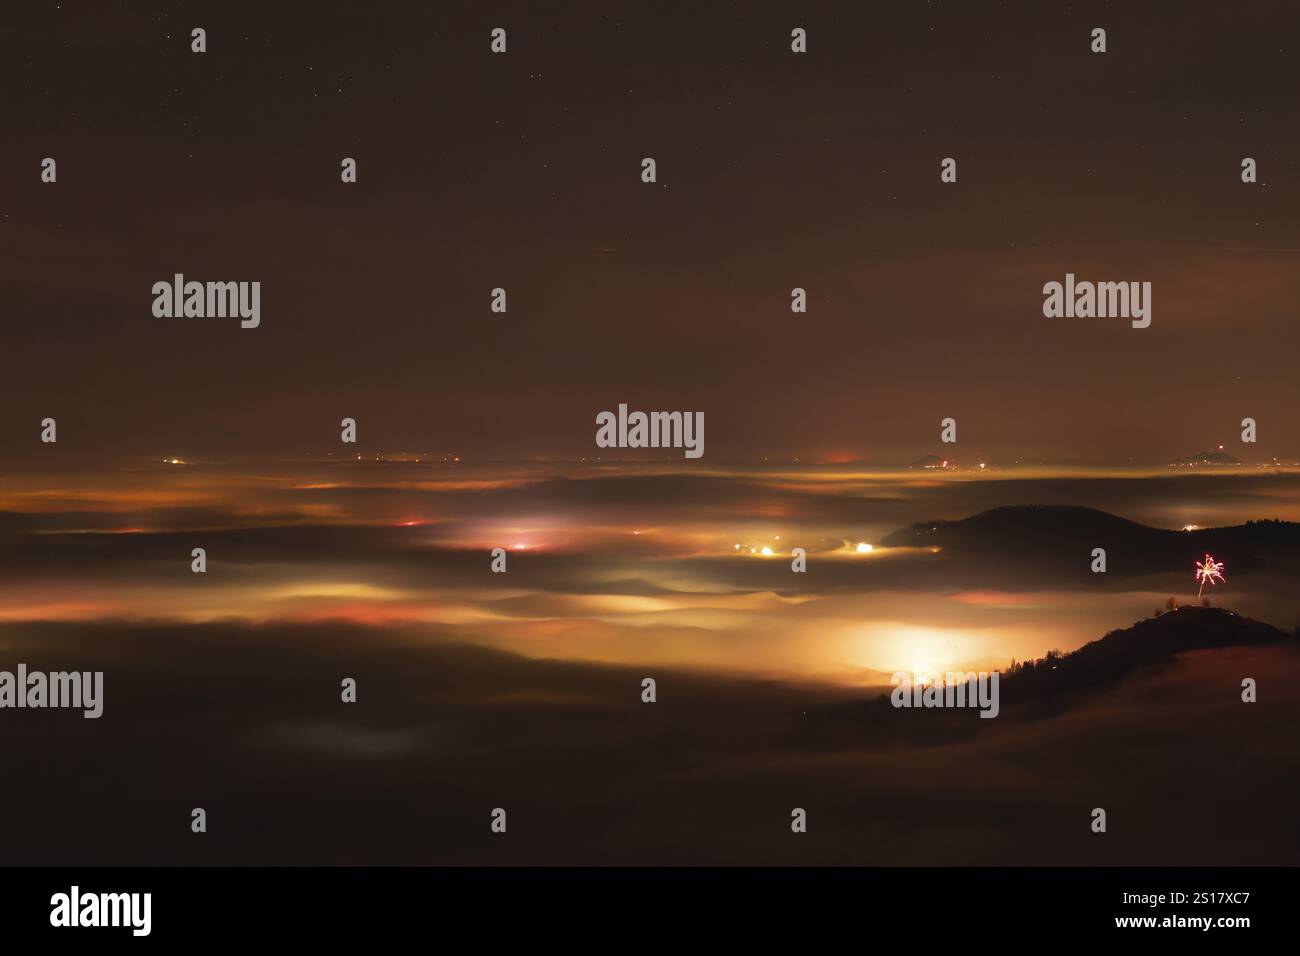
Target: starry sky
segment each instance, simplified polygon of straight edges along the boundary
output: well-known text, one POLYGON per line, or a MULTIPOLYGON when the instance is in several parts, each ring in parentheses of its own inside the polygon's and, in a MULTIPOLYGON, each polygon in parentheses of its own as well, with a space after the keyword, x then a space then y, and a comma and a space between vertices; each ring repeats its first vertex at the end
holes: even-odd
POLYGON ((1165 4, 779 3, 434 4, 172 3, 161 13, 122 3, 39 3, 8 10, 0 44, 6 145, 0 158, 0 300, 5 322, 0 448, 8 461, 40 455, 39 420, 57 417, 60 455, 296 455, 337 450, 341 417, 354 416, 366 452, 426 451, 489 458, 592 455, 597 412, 618 407, 705 411, 709 459, 780 457, 905 463, 937 449, 940 418, 958 419, 958 456, 1071 464, 1159 463, 1223 443, 1248 461, 1300 455, 1294 363, 1300 280, 1300 133, 1294 120, 1297 9, 1283 2, 1165 4), (1088 279, 1153 282, 1152 327, 1137 331, 1120 319, 1045 319, 1041 286, 1069 272, 1088 279), (215 319, 154 319, 150 286, 179 272, 192 279, 262 282, 261 328, 215 319), (1244 450, 1238 441, 1242 417, 1258 419, 1259 445, 1244 450), (509 312, 489 312, 490 289, 507 288, 509 312), (790 289, 808 289, 808 313, 790 313, 790 289), (359 182, 340 183, 341 158, 357 158, 359 182), (958 159, 958 183, 940 183, 940 160, 958 159), (1089 52, 1093 27, 1108 29, 1108 53, 1089 52), (1258 160, 1259 182, 1240 182, 1242 157, 1258 160), (790 53, 790 30, 807 29, 808 53, 790 53), (509 52, 492 55, 489 32, 505 27, 509 52), (40 161, 57 158, 58 183, 40 182, 40 161), (192 27, 207 29, 207 53, 190 52, 192 27), (640 181, 645 156, 657 159, 658 182, 640 181))

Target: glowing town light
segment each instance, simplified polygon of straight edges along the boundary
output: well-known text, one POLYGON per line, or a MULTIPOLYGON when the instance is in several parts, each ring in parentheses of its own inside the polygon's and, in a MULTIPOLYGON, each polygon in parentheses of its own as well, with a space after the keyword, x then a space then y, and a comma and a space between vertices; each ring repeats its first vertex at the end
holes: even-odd
POLYGON ((1222 573, 1224 569, 1224 563, 1216 562, 1211 555, 1206 554, 1203 560, 1196 565, 1196 578, 1201 582, 1198 591, 1198 600, 1207 580, 1213 586, 1217 580, 1221 581, 1227 580, 1222 573))
POLYGON ((863 542, 857 544, 855 549, 857 553, 863 554, 872 552, 874 550, 873 545, 863 542))
POLYGON ((763 546, 760 553, 764 556, 772 556, 773 552, 769 546, 763 546))

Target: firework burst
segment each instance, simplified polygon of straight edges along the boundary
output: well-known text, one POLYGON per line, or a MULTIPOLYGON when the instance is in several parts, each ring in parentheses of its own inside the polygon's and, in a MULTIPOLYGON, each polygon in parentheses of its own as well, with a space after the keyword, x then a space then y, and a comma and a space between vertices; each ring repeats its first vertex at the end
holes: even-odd
POLYGON ((1200 598, 1204 585, 1207 581, 1213 586, 1218 581, 1225 581, 1226 579, 1222 573, 1224 569, 1224 563, 1216 562, 1211 555, 1206 554, 1203 560, 1196 564, 1196 578, 1201 582, 1198 591, 1198 599, 1200 598))

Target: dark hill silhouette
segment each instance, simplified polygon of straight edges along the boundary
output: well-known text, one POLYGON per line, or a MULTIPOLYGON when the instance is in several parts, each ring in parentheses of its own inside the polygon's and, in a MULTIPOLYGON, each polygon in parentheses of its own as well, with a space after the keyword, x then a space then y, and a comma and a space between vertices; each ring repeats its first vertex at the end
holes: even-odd
MULTIPOLYGON (((889 693, 881 694, 859 704, 857 734, 867 734, 884 746, 946 745, 968 738, 1005 720, 1034 719, 1066 711, 1087 699, 1091 700, 1131 675, 1164 667, 1182 652, 1222 648, 1287 644, 1300 648, 1300 635, 1290 635, 1268 624, 1219 608, 1193 606, 1180 608, 1109 633, 1066 655, 1053 651, 1040 659, 1016 664, 1001 673, 999 690, 1000 716, 993 720, 981 720, 974 709, 936 708, 894 708, 889 693)), ((814 716, 819 731, 828 742, 843 731, 843 705, 824 708, 814 716)))
POLYGON ((1078 692, 1112 684, 1139 668, 1168 662, 1176 654, 1192 650, 1295 642, 1296 638, 1268 624, 1241 616, 1227 609, 1196 606, 1186 606, 1114 631, 1065 655, 1050 653, 1044 658, 1016 665, 1002 677, 1003 702, 1007 704, 1026 703, 1059 704, 1078 692))
POLYGON ((938 547, 957 554, 996 555, 999 561, 1078 568, 1096 546, 1107 550, 1107 574, 1147 574, 1173 570, 1190 572, 1192 562, 1208 551, 1229 564, 1229 572, 1249 571, 1278 558, 1300 559, 1300 523, 1270 520, 1254 521, 1237 526, 1188 531, 1153 528, 1096 509, 1070 506, 1033 505, 999 507, 961 520, 922 522, 886 535, 881 544, 891 547, 938 547))

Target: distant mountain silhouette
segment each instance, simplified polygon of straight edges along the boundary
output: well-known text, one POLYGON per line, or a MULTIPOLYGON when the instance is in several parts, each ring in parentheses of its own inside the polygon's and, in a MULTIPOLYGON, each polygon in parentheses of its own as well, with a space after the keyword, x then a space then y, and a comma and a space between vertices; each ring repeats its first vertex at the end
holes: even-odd
POLYGON ((1201 465, 1237 465, 1244 464, 1241 460, 1219 449, 1218 451, 1204 451, 1194 455, 1174 460, 1171 464, 1180 466, 1201 465))
POLYGON ((961 520, 920 522, 885 536, 881 543, 888 547, 936 547, 961 555, 996 556, 1000 562, 1076 569, 1087 562, 1093 548, 1106 549, 1108 575, 1147 574, 1186 569, 1190 578, 1192 562, 1207 552, 1228 563, 1228 574, 1250 570, 1276 558, 1300 559, 1300 524, 1275 520, 1255 521, 1237 526, 1186 531, 1148 527, 1093 508, 1047 505, 999 507, 961 520))
POLYGON ((948 468, 952 468, 956 466, 956 462, 950 458, 945 458, 932 454, 928 454, 911 463, 908 468, 925 468, 929 469, 948 468))

